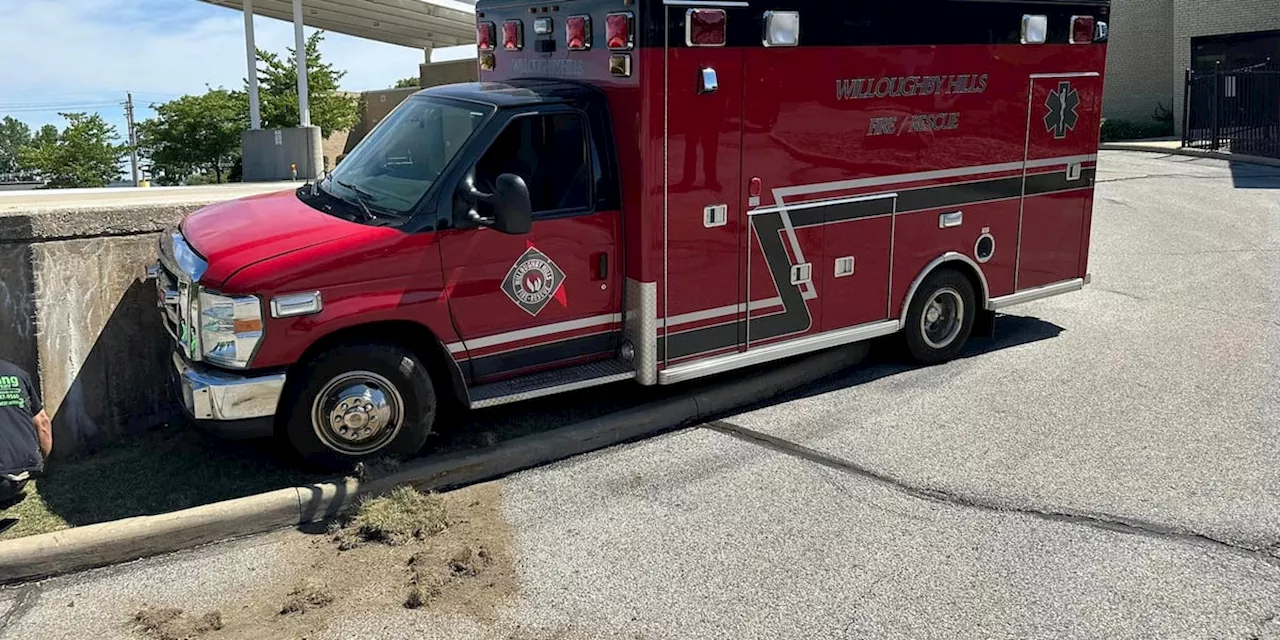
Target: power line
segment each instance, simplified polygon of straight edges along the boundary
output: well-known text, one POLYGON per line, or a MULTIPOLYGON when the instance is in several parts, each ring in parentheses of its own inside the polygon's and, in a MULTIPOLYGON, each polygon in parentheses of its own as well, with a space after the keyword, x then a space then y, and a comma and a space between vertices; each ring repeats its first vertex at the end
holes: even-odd
POLYGON ((66 106, 54 108, 37 108, 11 109, 0 107, 0 116, 16 114, 35 114, 57 112, 55 113, 97 112, 101 110, 120 106, 116 103, 106 103, 97 105, 82 105, 66 106))

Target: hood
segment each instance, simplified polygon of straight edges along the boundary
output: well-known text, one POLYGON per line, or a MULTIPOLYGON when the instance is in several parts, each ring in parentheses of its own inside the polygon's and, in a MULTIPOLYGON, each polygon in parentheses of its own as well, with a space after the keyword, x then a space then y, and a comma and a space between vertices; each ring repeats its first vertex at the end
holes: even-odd
POLYGON ((182 234, 191 247, 209 263, 201 281, 216 287, 221 285, 236 272, 255 263, 305 248, 325 243, 361 232, 366 227, 318 211, 299 200, 293 190, 239 199, 207 206, 187 216, 181 224, 182 234))

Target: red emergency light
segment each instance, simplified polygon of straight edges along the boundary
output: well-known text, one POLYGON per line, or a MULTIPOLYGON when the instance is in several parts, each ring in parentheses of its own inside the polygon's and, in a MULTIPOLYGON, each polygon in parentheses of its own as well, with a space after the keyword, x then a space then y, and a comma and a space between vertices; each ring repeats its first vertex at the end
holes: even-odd
POLYGON ((477 46, 480 51, 491 51, 495 48, 496 34, 496 25, 492 22, 481 22, 477 24, 477 46))
POLYGON ((1071 27, 1070 44, 1090 44, 1094 41, 1095 33, 1095 18, 1091 16, 1072 16, 1071 27))
POLYGON ((630 50, 634 44, 632 32, 632 14, 628 12, 608 14, 606 18, 606 39, 608 48, 612 50, 630 50))
POLYGON ((686 46, 712 47, 725 46, 727 39, 727 19, 725 9, 689 9, 686 15, 686 46))
POLYGON ((523 22, 520 20, 509 20, 504 22, 503 27, 503 46, 506 51, 519 51, 523 49, 523 22))
POLYGON ((588 50, 591 46, 591 21, 589 16, 582 15, 568 17, 565 22, 566 26, 567 46, 568 50, 588 50))

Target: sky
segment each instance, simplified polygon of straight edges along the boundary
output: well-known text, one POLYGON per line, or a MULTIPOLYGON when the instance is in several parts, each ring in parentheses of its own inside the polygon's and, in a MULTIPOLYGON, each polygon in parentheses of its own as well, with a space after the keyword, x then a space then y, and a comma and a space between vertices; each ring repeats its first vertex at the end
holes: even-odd
MULTIPOLYGON (((154 115, 147 105, 184 95, 202 93, 207 86, 241 89, 246 72, 242 13, 192 0, 0 0, 0 61, 0 118, 8 115, 28 123, 33 130, 46 123, 64 124, 57 111, 100 112, 123 136, 127 133, 123 108, 126 92, 133 91, 138 121, 154 115)), ((328 32, 321 46, 322 58, 348 73, 341 88, 350 91, 390 88, 397 79, 416 75, 424 56, 421 50, 380 43, 328 32)), ((292 24, 260 16, 255 19, 256 47, 283 54, 293 43, 292 24)))

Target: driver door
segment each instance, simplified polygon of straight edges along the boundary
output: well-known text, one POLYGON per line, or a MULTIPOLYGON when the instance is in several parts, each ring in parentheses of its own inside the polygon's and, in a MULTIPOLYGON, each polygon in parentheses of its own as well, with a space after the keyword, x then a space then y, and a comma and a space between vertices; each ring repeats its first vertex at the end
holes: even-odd
MULTIPOLYGON (((455 327, 465 347, 468 367, 474 382, 488 382, 555 367, 614 358, 621 341, 621 310, 620 263, 621 212, 596 196, 601 164, 586 114, 567 108, 514 114, 467 175, 481 192, 491 193, 498 174, 510 173, 522 177, 529 189, 534 217, 530 234, 510 235, 486 228, 449 229, 439 235, 448 302, 455 327)), ((482 202, 475 207, 481 217, 493 217, 482 202)))

